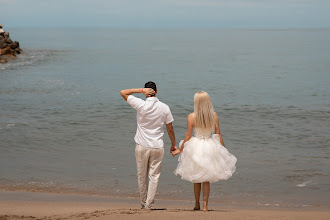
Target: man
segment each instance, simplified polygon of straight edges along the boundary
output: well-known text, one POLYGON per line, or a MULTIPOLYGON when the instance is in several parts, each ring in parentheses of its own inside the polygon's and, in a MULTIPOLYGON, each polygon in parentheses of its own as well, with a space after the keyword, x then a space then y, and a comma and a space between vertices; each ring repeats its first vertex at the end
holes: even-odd
POLYGON ((139 184, 140 197, 142 208, 151 209, 157 189, 161 168, 161 164, 164 153, 164 144, 163 140, 164 130, 164 124, 166 124, 167 131, 172 144, 170 151, 174 151, 177 149, 175 141, 175 136, 172 124, 174 120, 171 113, 170 108, 156 97, 157 89, 155 82, 147 82, 144 88, 122 90, 120 93, 125 100, 137 111, 137 128, 135 138, 136 146, 135 151, 137 168, 138 186, 139 184), (136 93, 143 93, 146 97, 146 101, 131 95, 136 93), (150 179, 148 184, 147 177, 150 179))

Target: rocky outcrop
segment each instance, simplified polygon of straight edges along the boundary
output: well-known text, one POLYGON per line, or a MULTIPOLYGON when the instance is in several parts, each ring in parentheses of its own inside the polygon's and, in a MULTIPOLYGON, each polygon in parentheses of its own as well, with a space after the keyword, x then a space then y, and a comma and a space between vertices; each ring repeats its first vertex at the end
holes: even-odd
POLYGON ((5 63, 11 60, 16 58, 16 56, 22 52, 22 51, 19 46, 19 42, 11 40, 9 33, 2 30, 2 25, 0 25, 0 63, 5 63))

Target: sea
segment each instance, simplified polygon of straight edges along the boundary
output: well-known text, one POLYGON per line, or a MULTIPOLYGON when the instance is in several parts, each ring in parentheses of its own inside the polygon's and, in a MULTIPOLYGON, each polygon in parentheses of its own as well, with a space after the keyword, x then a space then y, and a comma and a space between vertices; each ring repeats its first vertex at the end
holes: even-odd
MULTIPOLYGON (((141 88, 148 81, 155 81, 158 87, 158 98, 169 106, 175 119, 173 123, 177 143, 185 137, 187 115, 193 111, 193 95, 202 90, 210 94, 215 110, 219 114, 221 131, 226 148, 238 158, 236 171, 230 179, 211 184, 210 202, 228 205, 245 205, 257 207, 321 207, 330 208, 330 29, 182 29, 58 28, 8 28, 11 38, 19 42, 23 52, 16 60, 0 65, 0 190, 82 194, 115 197, 139 197, 136 173, 135 150, 136 113, 120 95, 120 89, 141 88)), ((156 199, 194 201, 193 184, 183 180, 173 174, 179 159, 170 155, 170 140, 165 132, 165 153, 156 199)), ((144 98, 140 93, 137 97, 144 98)))

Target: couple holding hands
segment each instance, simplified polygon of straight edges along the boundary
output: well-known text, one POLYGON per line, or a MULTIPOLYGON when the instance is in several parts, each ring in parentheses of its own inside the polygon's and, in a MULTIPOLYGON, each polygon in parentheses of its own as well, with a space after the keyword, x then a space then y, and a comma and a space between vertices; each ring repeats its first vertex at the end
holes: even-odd
POLYGON ((156 97, 157 89, 155 82, 147 82, 143 88, 122 90, 120 93, 125 100, 137 111, 137 131, 134 139, 136 143, 135 152, 137 168, 137 175, 142 208, 151 209, 155 196, 160 175, 162 161, 164 153, 164 144, 163 139, 165 123, 167 131, 172 144, 170 151, 173 156, 180 154, 177 167, 174 172, 175 175, 180 175, 182 179, 192 182, 194 185, 195 205, 194 210, 200 210, 200 198, 201 188, 203 188, 203 211, 208 211, 208 202, 210 190, 210 183, 230 178, 235 171, 237 158, 226 149, 221 135, 218 116, 214 110, 209 94, 202 91, 196 93, 194 97, 194 112, 189 114, 187 118, 187 129, 185 138, 179 144, 177 149, 174 131, 172 123, 174 120, 169 107, 156 97), (146 100, 141 99, 132 95, 136 93, 142 93, 146 96, 146 100))

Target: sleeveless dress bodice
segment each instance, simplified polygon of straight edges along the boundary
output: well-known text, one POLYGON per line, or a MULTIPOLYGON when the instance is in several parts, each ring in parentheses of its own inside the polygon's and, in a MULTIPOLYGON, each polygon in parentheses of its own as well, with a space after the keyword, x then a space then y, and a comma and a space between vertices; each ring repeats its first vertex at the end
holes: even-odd
POLYGON ((210 138, 212 134, 212 130, 203 130, 199 128, 195 128, 197 127, 193 128, 193 133, 194 137, 201 139, 205 139, 210 138))

